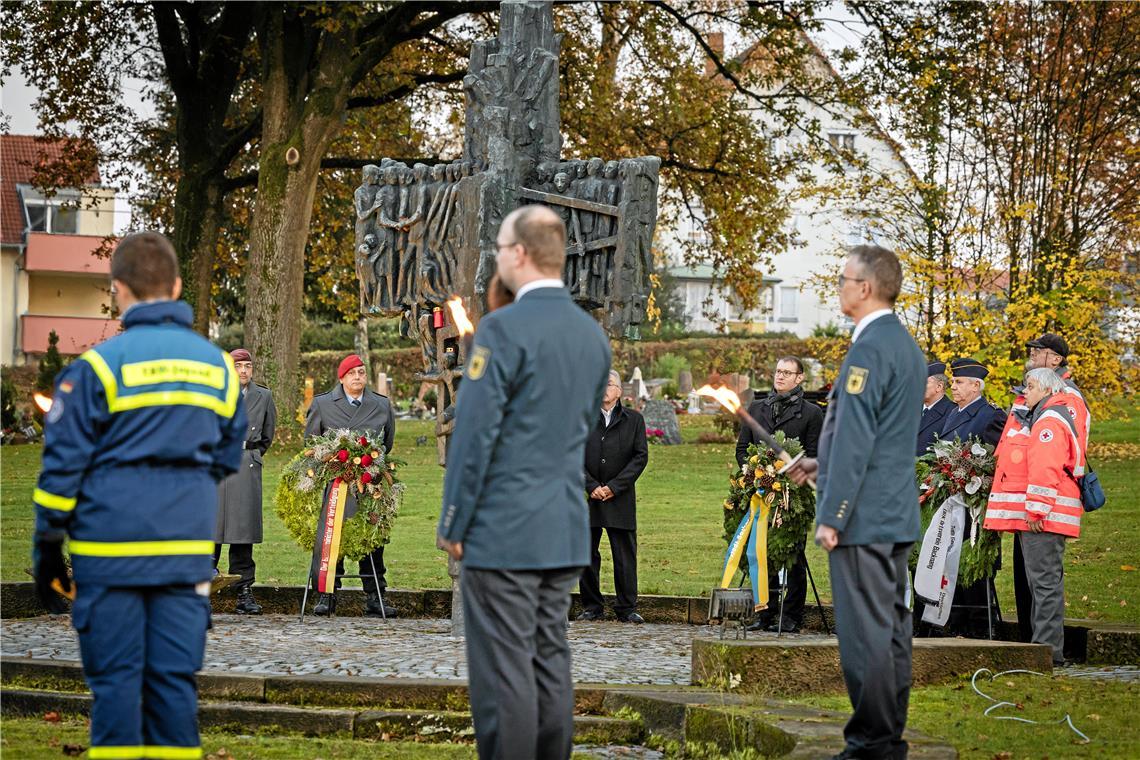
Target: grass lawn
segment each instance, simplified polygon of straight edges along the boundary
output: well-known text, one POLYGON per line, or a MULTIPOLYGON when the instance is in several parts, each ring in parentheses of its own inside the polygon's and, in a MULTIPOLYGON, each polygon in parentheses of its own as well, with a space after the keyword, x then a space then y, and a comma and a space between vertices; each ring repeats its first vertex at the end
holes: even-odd
MULTIPOLYGON (((651 447, 649 467, 638 482, 639 542, 639 585, 643 594, 705 595, 718 580, 724 554, 721 507, 733 461, 733 444, 696 444, 698 434, 712 430, 711 417, 680 417, 686 445, 651 447)), ((1067 616, 1140 624, 1140 570, 1140 532, 1140 459, 1113 461, 1094 461, 1108 494, 1108 506, 1084 519, 1081 539, 1070 542, 1066 555, 1067 616)), ((434 533, 439 511, 443 473, 436 463, 432 421, 399 422, 395 454, 408 463, 400 475, 407 485, 406 498, 386 554, 389 584, 401 588, 448 588, 445 556, 434 548, 434 533), (415 446, 418 436, 428 436, 429 445, 415 446)), ((8 446, 0 450, 0 577, 6 580, 27 580, 33 519, 30 499, 41 457, 39 446, 8 446)), ((273 510, 273 496, 282 464, 295 452, 272 448, 265 467, 265 543, 255 548, 259 583, 302 584, 307 570, 307 556, 291 541, 273 510)), ((1094 422, 1094 441, 1133 442, 1140 440, 1140 422, 1094 422)), ((808 560, 825 602, 830 596, 826 557, 809 541, 808 560)), ((1012 611, 1012 575, 1007 569, 999 574, 997 586, 1004 609, 1012 611)), ((609 570, 608 549, 603 543, 603 577, 609 570)))
MULTIPOLYGON (((468 759, 476 757, 474 745, 367 742, 348 739, 282 737, 270 737, 204 732, 201 738, 204 755, 209 760, 310 760, 317 757, 326 760, 353 760, 364 757, 386 760, 468 759)), ((56 723, 34 718, 4 719, 0 752, 6 760, 36 760, 80 755, 78 750, 89 747, 89 737, 86 719, 65 717, 56 723), (65 749, 66 744, 71 746, 70 752, 65 749)))
MULTIPOLYGON (((916 730, 952 743, 958 749, 960 760, 1062 760, 1070 758, 1136 758, 1140 744, 1140 725, 1133 719, 1134 707, 1140 697, 1140 685, 1060 677, 1042 677, 1023 674, 1008 674, 994 681, 978 678, 979 689, 999 701, 1009 701, 1016 705, 995 710, 989 718, 982 714, 992 703, 974 692, 968 679, 952 685, 915 689, 911 694, 908 725, 916 730), (1091 740, 1086 743, 1063 722, 1066 715, 1091 740), (999 715, 1039 721, 1040 725, 995 719, 999 715)), ((851 708, 846 696, 812 698, 801 702, 846 712, 851 708)))

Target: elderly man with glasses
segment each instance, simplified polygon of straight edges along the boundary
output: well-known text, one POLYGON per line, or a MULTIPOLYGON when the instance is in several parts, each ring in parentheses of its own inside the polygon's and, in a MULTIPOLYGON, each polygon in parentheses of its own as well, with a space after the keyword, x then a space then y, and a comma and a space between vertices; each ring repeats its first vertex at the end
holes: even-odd
MULTIPOLYGON (((773 390, 765 398, 754 401, 748 411, 765 429, 774 432, 781 431, 789 438, 796 438, 804 448, 805 456, 815 458, 818 453, 818 444, 824 420, 822 409, 804 398, 804 368, 801 360, 793 356, 784 356, 777 361, 773 379, 773 390)), ((797 633, 801 625, 807 587, 806 564, 802 545, 798 552, 799 558, 787 573, 782 620, 772 619, 779 609, 780 582, 777 567, 769 565, 770 604, 750 627, 751 630, 767 630, 797 633)), ((742 425, 736 448, 736 460, 741 466, 748 460, 748 445, 762 443, 749 426, 742 425)))
POLYGON ((640 413, 619 403, 622 393, 620 374, 611 370, 599 415, 586 443, 585 458, 585 485, 589 500, 591 543, 592 550, 590 567, 584 568, 579 586, 584 611, 576 619, 583 621, 603 619, 604 611, 599 579, 601 559, 599 548, 603 528, 607 533, 614 565, 614 581, 616 594, 615 613, 619 621, 639 624, 645 621, 636 611, 637 602, 636 481, 645 468, 648 460, 648 449, 645 420, 640 413))

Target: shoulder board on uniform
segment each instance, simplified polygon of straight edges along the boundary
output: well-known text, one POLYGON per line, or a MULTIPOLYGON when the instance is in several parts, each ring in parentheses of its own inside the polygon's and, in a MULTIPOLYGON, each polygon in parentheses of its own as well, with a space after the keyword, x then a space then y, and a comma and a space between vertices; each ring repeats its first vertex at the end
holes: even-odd
POLYGON ((388 399, 387 395, 384 394, 380 392, 370 388, 366 389, 371 393, 380 397, 383 398, 388 399))
POLYGON ((263 389, 264 390, 271 390, 266 385, 253 381, 253 384, 259 388, 263 389))

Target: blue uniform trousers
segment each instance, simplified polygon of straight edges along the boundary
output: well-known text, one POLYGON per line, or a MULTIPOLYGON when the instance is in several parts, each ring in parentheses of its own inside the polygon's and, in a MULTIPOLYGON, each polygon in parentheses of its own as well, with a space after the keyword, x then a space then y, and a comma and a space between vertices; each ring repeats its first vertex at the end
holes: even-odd
POLYGON ((176 760, 201 757, 197 718, 196 671, 202 667, 206 633, 210 620, 209 597, 198 594, 193 585, 134 587, 106 587, 78 584, 72 619, 78 633, 84 672, 93 697, 90 758, 161 758, 176 760))

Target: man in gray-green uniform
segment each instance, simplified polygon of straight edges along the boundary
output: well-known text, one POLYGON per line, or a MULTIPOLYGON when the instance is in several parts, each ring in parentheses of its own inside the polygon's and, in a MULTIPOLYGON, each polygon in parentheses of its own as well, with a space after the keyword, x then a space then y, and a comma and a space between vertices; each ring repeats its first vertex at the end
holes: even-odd
POLYGON ((906 758, 907 746, 902 736, 905 727, 911 679, 911 621, 907 558, 920 530, 920 513, 914 473, 914 447, 919 425, 927 373, 924 356, 892 310, 901 288, 902 271, 894 253, 876 246, 858 246, 852 250, 838 281, 841 311, 856 322, 851 344, 834 385, 821 436, 818 460, 804 459, 790 474, 798 483, 817 475, 817 543, 828 551, 841 663, 853 713, 844 730, 846 748, 834 758, 906 758))
POLYGON ((583 471, 586 441, 602 403, 611 359, 608 342, 598 324, 572 301, 562 281, 566 239, 563 221, 546 206, 525 206, 506 216, 497 237, 497 270, 505 285, 516 294, 514 302, 485 315, 480 321, 456 403, 455 431, 450 443, 437 541, 461 566, 471 707, 480 760, 558 760, 570 757, 573 734, 573 688, 566 632, 571 590, 590 561, 590 537, 583 471))

